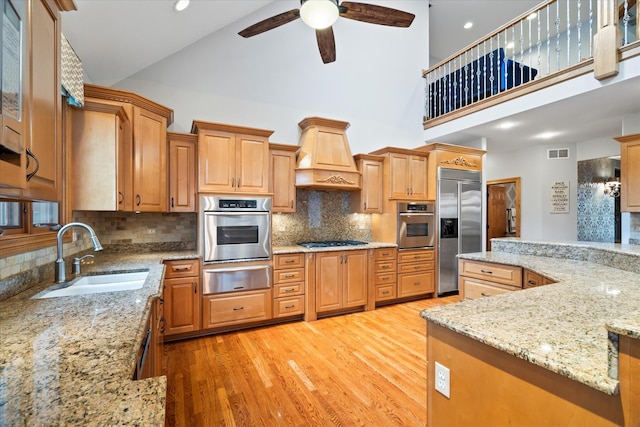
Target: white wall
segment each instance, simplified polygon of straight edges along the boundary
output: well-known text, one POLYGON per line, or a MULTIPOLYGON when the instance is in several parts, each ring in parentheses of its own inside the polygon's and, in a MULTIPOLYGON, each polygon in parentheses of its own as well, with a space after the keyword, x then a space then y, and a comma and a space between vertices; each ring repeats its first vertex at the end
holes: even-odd
POLYGON ((612 138, 600 138, 578 143, 576 147, 577 151, 576 160, 578 161, 594 159, 603 157, 620 156, 620 144, 612 138))
POLYGON ((577 240, 577 175, 576 144, 564 144, 560 147, 556 145, 539 145, 526 147, 517 151, 492 153, 490 149, 485 158, 484 169, 484 179, 489 180, 517 177, 521 177, 521 208, 519 213, 521 220, 521 237, 525 239, 542 240, 577 240), (552 181, 568 181, 570 185, 570 208, 568 214, 550 213, 550 186, 552 181), (547 159, 547 150, 551 148, 569 148, 570 157, 566 159, 547 159))
POLYGON ((281 2, 276 2, 116 84, 120 88, 133 91, 173 109, 175 121, 170 130, 188 133, 193 119, 275 130, 270 141, 297 145, 299 136, 298 124, 304 117, 317 116, 346 121, 352 124, 347 133, 352 153, 368 152, 385 146, 414 147, 423 144, 424 84, 421 73, 429 65, 428 32, 428 3, 415 1, 376 2, 415 14, 416 18, 410 28, 404 29, 368 24, 341 18, 333 25, 336 42, 337 62, 324 65, 319 55, 314 31, 298 20, 249 39, 238 36, 237 32, 258 21, 284 11, 281 2))

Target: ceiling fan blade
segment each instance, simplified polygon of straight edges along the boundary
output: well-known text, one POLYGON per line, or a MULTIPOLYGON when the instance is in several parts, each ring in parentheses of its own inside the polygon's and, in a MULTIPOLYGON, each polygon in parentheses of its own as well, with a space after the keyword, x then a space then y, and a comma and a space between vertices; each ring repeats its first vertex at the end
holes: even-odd
POLYGON ((287 12, 282 13, 266 19, 246 28, 238 33, 241 36, 246 38, 254 36, 278 27, 300 18, 299 9, 294 9, 287 12))
POLYGON ((327 64, 336 61, 336 53, 334 33, 333 32, 332 27, 328 27, 328 28, 320 30, 316 30, 316 35, 318 46, 323 63, 327 64))
POLYGON ((415 17, 413 14, 390 8, 376 5, 353 2, 342 2, 340 6, 340 16, 346 18, 363 22, 382 25, 407 28, 411 25, 415 17))

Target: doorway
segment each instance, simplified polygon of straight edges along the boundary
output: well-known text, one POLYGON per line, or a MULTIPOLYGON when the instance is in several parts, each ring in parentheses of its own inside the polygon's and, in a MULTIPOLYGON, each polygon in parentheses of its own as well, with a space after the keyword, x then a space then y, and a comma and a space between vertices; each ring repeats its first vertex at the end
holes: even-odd
POLYGON ((506 237, 520 237, 520 221, 521 213, 520 209, 521 191, 521 186, 520 177, 509 178, 494 180, 489 180, 486 182, 487 190, 487 205, 486 222, 487 226, 486 241, 486 250, 491 251, 491 238, 506 237))

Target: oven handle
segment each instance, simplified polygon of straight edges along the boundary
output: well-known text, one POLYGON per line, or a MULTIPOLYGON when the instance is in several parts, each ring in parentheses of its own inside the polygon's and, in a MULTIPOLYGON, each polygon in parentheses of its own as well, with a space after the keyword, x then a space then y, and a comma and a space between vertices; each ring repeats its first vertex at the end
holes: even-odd
POLYGON ((414 213, 403 212, 399 213, 399 216, 416 217, 423 216, 427 216, 431 217, 434 216, 434 213, 414 213))
POLYGON ((223 216, 221 215, 234 216, 243 216, 249 215, 262 216, 271 214, 269 211, 204 211, 205 214, 210 215, 223 216))
POLYGON ((215 274, 213 273, 230 272, 234 272, 252 270, 268 269, 271 267, 267 265, 259 265, 257 266, 248 266, 238 267, 220 268, 216 268, 204 270, 204 273, 215 274))

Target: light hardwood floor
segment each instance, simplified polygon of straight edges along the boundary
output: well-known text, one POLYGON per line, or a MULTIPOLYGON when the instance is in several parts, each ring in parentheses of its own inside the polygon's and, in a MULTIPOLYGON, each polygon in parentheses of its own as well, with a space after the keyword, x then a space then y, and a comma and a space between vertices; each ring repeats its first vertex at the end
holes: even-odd
POLYGON ((370 311, 327 318, 312 322, 296 322, 166 344, 164 353, 168 382, 166 416, 166 426, 399 426, 426 426, 426 322, 418 315, 422 309, 459 301, 457 296, 428 299, 389 306, 370 311))

